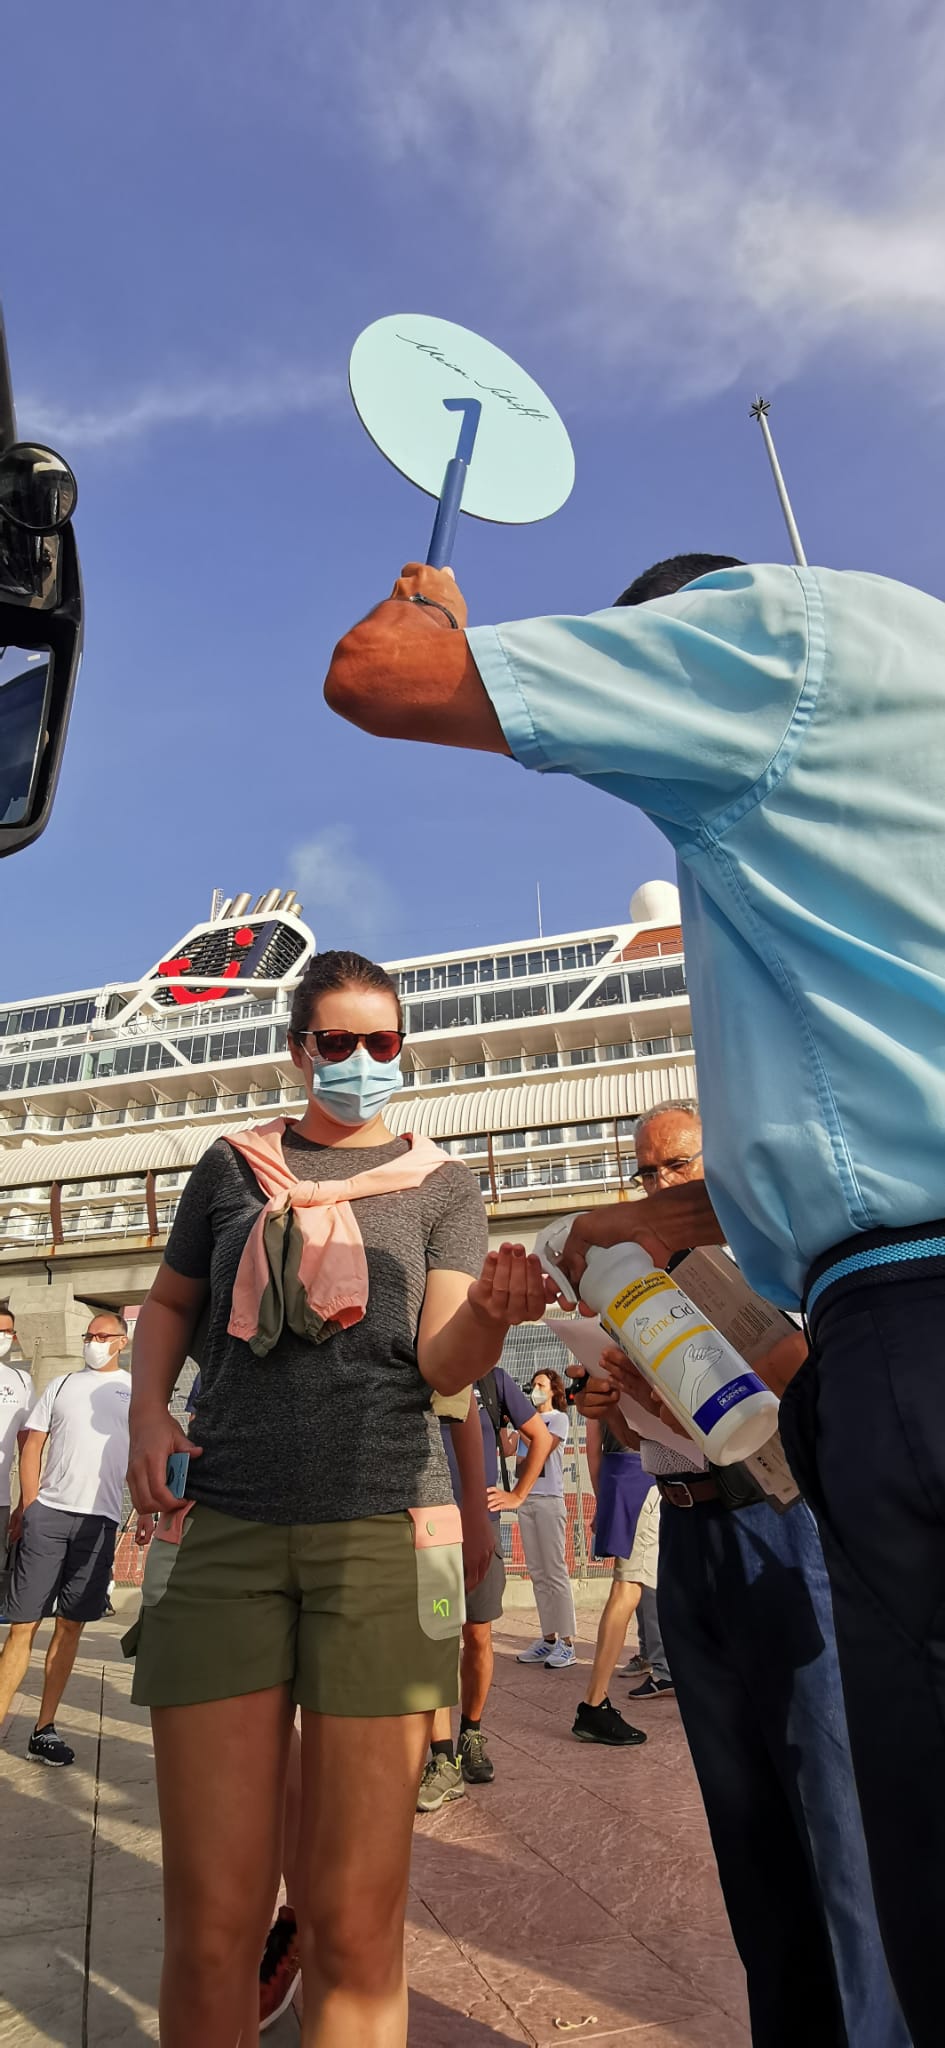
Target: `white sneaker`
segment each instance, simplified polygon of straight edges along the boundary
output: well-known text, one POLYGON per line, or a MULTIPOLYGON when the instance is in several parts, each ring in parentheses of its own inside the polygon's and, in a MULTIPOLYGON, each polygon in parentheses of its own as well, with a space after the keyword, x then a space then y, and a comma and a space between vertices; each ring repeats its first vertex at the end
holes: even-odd
POLYGON ((523 1664, 545 1664, 559 1646, 557 1643, 551 1644, 541 1637, 526 1650, 518 1654, 516 1660, 523 1664))
POLYGON ((546 1669, 558 1670, 567 1668, 576 1663, 576 1654, 573 1644, 566 1644, 562 1639, 558 1639, 550 1655, 544 1659, 546 1669))

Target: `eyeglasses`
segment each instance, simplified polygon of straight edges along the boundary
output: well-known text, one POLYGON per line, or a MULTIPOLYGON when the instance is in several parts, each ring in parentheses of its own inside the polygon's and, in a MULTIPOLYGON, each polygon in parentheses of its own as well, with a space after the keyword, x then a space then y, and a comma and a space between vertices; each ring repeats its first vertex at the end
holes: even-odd
POLYGON ((380 1063, 387 1064, 399 1058, 403 1046, 405 1034, 397 1030, 381 1030, 363 1033, 341 1030, 324 1029, 299 1032, 294 1035, 301 1044, 311 1040, 321 1059, 329 1064, 340 1063, 352 1055, 359 1044, 363 1044, 370 1057, 380 1063))
POLYGON ((92 1341, 113 1342, 117 1340, 121 1333, 117 1331, 106 1332, 96 1331, 90 1327, 86 1332, 82 1342, 92 1341))
POLYGON ((656 1165, 640 1169, 632 1178, 631 1186, 651 1189, 659 1186, 661 1180, 671 1181, 685 1178, 689 1170, 702 1156, 701 1150, 694 1154, 660 1163, 656 1165))

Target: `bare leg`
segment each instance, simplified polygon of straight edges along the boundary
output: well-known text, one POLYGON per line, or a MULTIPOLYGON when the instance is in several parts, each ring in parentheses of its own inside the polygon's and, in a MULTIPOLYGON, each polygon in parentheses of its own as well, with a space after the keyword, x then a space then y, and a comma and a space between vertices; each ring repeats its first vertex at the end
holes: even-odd
POLYGON ((638 1583, 613 1580, 608 1597, 600 1618, 591 1677, 585 1696, 585 1703, 591 1706, 599 1706, 608 1693, 613 1674, 623 1647, 629 1623, 639 1603, 641 1588, 638 1583))
POLYGON ((202 1705, 151 1710, 163 1848, 165 1920, 165 1952, 160 2001, 161 2048, 236 2048, 256 2048, 258 2037, 258 1971, 278 1882, 282 1844, 279 1821, 284 1802, 286 1759, 292 1711, 286 1687, 202 1705))
POLYGON ((0 1658, 0 1723, 4 1719, 27 1673, 33 1641, 40 1625, 38 1621, 34 1623, 12 1624, 0 1658))
POLYGON ((375 1719, 320 1716, 302 1712, 303 1812, 301 1843, 304 1916, 300 1927, 304 1996, 302 2048, 405 2048, 407 2037, 407 1995, 404 1966, 404 1922, 414 1817, 422 1767, 430 1738, 430 1714, 375 1719))
POLYGON ((447 1708, 437 1709, 433 1716, 430 1740, 434 1742, 452 1741, 452 1725, 451 1710, 447 1708))
POLYGON ((45 1660, 44 1687, 36 1727, 41 1729, 54 1721, 69 1678, 72 1672, 84 1624, 58 1616, 45 1660))
POLYGON ((467 1623, 463 1626, 463 1641, 461 1665, 461 1712, 466 1719, 476 1722, 481 1720, 491 1687, 494 1669, 494 1656, 491 1623, 467 1623))

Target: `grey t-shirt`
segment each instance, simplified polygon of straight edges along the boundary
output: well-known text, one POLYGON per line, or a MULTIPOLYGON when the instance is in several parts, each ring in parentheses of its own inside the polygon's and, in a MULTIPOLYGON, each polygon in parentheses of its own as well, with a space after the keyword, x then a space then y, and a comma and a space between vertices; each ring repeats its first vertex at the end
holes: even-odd
MULTIPOLYGON (((438 1425, 416 1358, 416 1337, 428 1270, 438 1268, 478 1275, 487 1249, 487 1223, 481 1197, 467 1168, 451 1160, 414 1189, 358 1200, 354 1209, 367 1256, 370 1295, 363 1320, 316 1346, 286 1329, 267 1358, 257 1360, 246 1343, 227 1334, 232 1291, 243 1248, 265 1199, 247 1162, 224 1140, 217 1141, 195 1167, 183 1192, 164 1258, 182 1276, 210 1279, 209 1325, 200 1346, 201 1386, 199 1412, 192 1431, 204 1454, 190 1463, 188 1497, 240 1518, 278 1524, 303 1524, 356 1519, 449 1503, 453 1492, 438 1425)), ((282 1139, 286 1164, 299 1179, 345 1179, 386 1163, 409 1150, 404 1138, 376 1148, 323 1147, 300 1138, 291 1127, 282 1139)))

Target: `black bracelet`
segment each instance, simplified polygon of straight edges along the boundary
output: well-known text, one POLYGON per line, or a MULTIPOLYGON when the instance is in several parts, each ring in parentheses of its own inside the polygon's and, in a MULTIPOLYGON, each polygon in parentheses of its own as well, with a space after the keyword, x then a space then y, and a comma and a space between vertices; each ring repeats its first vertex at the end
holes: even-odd
POLYGON ((453 630, 459 630, 458 621, 451 611, 444 605, 420 593, 413 593, 408 601, 437 610, 445 616, 453 630))

